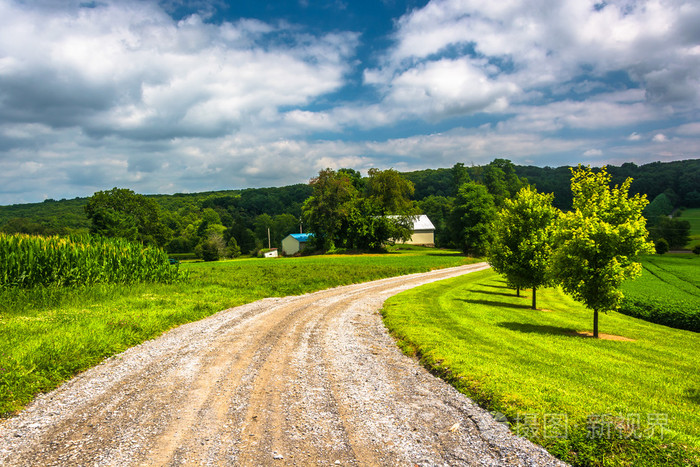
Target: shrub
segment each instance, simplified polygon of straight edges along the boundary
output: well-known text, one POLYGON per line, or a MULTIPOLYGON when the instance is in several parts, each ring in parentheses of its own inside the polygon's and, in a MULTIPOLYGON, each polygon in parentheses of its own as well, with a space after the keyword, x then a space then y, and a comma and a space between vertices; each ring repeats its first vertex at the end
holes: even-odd
POLYGON ((669 250, 669 245, 668 243, 665 239, 661 238, 654 243, 656 253, 660 255, 662 255, 668 252, 669 250))

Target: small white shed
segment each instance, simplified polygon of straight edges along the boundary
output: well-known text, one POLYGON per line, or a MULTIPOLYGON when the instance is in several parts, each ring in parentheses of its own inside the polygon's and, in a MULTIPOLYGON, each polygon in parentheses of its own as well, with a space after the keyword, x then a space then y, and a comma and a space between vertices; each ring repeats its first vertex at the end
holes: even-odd
POLYGON ((282 251, 284 255, 290 256, 295 254, 303 250, 309 240, 314 235, 311 233, 304 234, 291 234, 286 237, 282 240, 282 251))

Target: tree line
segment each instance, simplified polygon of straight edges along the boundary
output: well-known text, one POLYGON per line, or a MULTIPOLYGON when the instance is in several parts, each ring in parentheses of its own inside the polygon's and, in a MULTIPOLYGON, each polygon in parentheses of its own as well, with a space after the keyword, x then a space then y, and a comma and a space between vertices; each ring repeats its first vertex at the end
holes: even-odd
MULTIPOLYGON (((318 184, 337 184, 348 198, 338 204, 334 222, 341 222, 337 231, 326 238, 322 233, 319 240, 331 240, 335 248, 358 249, 374 249, 382 238, 399 239, 406 235, 408 215, 425 213, 436 227, 436 246, 454 247, 473 254, 483 253, 491 232, 478 220, 490 218, 523 187, 529 184, 544 192, 553 194, 552 206, 562 210, 572 209, 573 196, 569 187, 570 167, 544 168, 515 165, 505 159, 496 159, 485 166, 469 166, 459 163, 448 169, 433 169, 404 173, 375 170, 365 178, 352 168, 322 173, 310 183, 283 187, 187 194, 145 196, 120 188, 98 192, 89 198, 0 207, 0 230, 9 233, 26 233, 44 235, 94 232, 128 238, 163 247, 171 253, 193 253, 224 256, 253 253, 268 246, 268 232, 271 246, 277 246, 288 233, 325 229, 322 215, 309 199, 318 199, 314 192, 318 184), (387 193, 401 192, 401 205, 392 206, 388 195, 378 195, 383 190, 387 193), (117 208, 129 206, 128 212, 119 213, 117 208), (108 198, 119 200, 110 204, 108 198)), ((669 219, 668 214, 680 206, 694 207, 700 204, 700 160, 638 165, 629 163, 607 169, 613 183, 622 183, 627 176, 635 178, 630 187, 631 194, 646 193, 652 201, 645 210, 651 236, 659 247, 679 248, 685 244, 690 225, 682 219, 669 219)))

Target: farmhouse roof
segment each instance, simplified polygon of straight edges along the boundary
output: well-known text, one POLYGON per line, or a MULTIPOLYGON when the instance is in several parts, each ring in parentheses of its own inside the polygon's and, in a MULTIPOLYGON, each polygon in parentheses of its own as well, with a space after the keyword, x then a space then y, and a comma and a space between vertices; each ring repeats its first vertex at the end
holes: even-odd
POLYGON ((414 223, 413 230, 435 230, 435 227, 430 220, 426 215, 420 215, 415 217, 414 218, 414 223))

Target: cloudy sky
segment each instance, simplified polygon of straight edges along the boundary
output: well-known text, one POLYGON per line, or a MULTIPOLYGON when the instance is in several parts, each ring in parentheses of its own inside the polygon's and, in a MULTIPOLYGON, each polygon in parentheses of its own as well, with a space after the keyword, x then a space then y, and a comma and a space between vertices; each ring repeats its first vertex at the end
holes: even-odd
POLYGON ((455 162, 480 165, 502 156, 518 164, 540 165, 641 163, 696 158, 700 153, 700 5, 697 0, 556 0, 313 0, 257 1, 181 0, 147 1, 0 0, 0 205, 84 196, 118 185, 142 193, 169 193, 284 185, 306 181, 324 167, 420 169, 452 166, 455 162))

